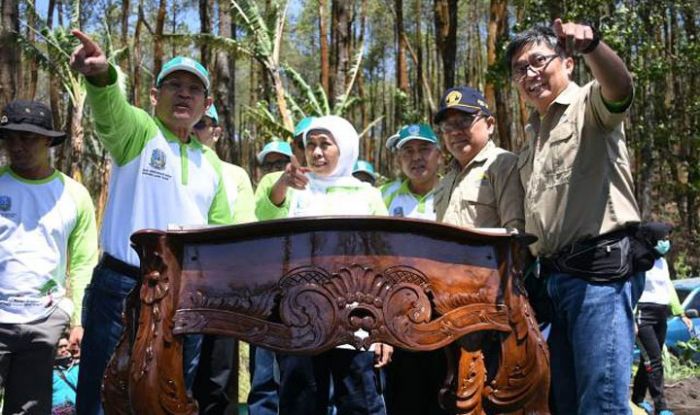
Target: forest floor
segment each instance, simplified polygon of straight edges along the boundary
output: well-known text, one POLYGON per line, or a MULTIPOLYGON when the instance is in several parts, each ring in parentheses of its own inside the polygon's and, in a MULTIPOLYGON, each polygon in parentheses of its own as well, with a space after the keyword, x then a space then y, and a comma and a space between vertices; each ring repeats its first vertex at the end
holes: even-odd
MULTIPOLYGON (((665 386, 665 395, 669 409, 676 415, 696 415, 700 414, 700 377, 691 377, 683 379, 668 382, 665 386)), ((647 413, 640 408, 633 405, 633 415, 644 415, 647 413)), ((647 395, 647 400, 651 403, 651 398, 647 395)))

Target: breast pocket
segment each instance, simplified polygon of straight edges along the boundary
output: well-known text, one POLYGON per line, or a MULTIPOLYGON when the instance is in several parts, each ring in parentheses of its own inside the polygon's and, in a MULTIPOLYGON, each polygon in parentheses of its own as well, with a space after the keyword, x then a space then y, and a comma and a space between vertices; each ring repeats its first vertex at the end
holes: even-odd
POLYGON ((475 184, 462 192, 460 202, 462 210, 468 212, 468 216, 480 226, 492 226, 490 225, 484 225, 493 221, 493 219, 498 217, 496 209, 495 196, 493 190, 488 181, 485 177, 477 184, 475 184))
POLYGON ((575 127, 572 123, 564 123, 559 125, 550 131, 548 142, 549 149, 546 160, 543 164, 543 172, 546 179, 546 183, 549 188, 569 181, 570 179, 578 148, 578 139, 575 127))

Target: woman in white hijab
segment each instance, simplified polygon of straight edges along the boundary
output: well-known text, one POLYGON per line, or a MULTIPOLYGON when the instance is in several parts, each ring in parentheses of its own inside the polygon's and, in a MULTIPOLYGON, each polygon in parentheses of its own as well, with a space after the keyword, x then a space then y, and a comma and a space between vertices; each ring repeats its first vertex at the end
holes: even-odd
MULTIPOLYGON (((283 172, 272 173, 263 177, 256 192, 256 213, 259 220, 306 216, 341 215, 388 215, 379 190, 353 177, 352 170, 359 154, 359 137, 354 127, 346 120, 337 116, 324 116, 314 119, 304 134, 304 151, 308 167, 301 167, 294 159, 283 172)), ((343 348, 337 348, 313 357, 277 354, 280 369, 279 410, 280 415, 327 415, 330 404, 336 406, 338 415, 353 414, 384 415, 386 411, 381 389, 382 375, 377 369, 389 363, 393 349, 388 345, 376 344, 372 353, 343 348), (329 402, 331 387, 332 380, 332 402, 329 402)))
POLYGON ((352 177, 352 170, 359 153, 359 137, 353 126, 346 120, 337 116, 322 116, 314 119, 304 134, 305 154, 308 167, 301 167, 294 161, 282 172, 273 173, 263 178, 256 193, 256 214, 260 220, 306 216, 335 215, 388 215, 379 190, 352 177))

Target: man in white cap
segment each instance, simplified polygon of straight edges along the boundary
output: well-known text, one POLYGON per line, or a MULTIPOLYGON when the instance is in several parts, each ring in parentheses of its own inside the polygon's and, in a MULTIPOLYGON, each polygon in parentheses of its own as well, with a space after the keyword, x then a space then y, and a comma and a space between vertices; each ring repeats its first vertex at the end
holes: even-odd
POLYGON ((273 138, 273 140, 267 143, 257 155, 257 159, 261 174, 260 173, 260 178, 265 175, 274 172, 284 170, 287 164, 290 163, 293 154, 290 144, 277 138, 273 138))
POLYGON ((382 195, 390 215, 431 220, 435 220, 435 212, 433 203, 434 195, 434 190, 439 181, 438 172, 442 159, 442 155, 439 146, 439 141, 429 124, 410 124, 401 128, 398 133, 388 139, 386 145, 388 149, 398 155, 400 167, 405 179, 388 183, 381 188, 382 195))
MULTIPOLYGON (((123 330, 121 315, 125 298, 138 282, 140 277, 139 258, 130 247, 129 236, 137 230, 147 228, 165 230, 174 225, 230 224, 231 214, 222 176, 222 164, 214 152, 200 143, 191 132, 212 102, 208 72, 201 64, 189 58, 176 57, 163 66, 151 91, 151 100, 155 110, 154 118, 142 110, 129 105, 118 86, 116 69, 108 63, 101 48, 81 31, 73 30, 73 34, 81 43, 71 55, 71 66, 86 77, 87 101, 92 107, 97 135, 111 156, 113 164, 109 192, 101 234, 103 256, 95 270, 87 295, 85 330, 79 379, 77 409, 80 414, 101 414, 100 389, 104 369, 123 330)), ((185 373, 188 384, 193 380, 197 359, 190 356, 193 348, 185 344, 185 373)))
MULTIPOLYGON (((430 220, 436 220, 434 205, 434 191, 439 181, 438 172, 442 159, 438 138, 428 124, 421 123, 406 125, 399 129, 398 133, 387 140, 386 147, 397 155, 403 178, 389 183, 381 187, 383 200, 391 216, 430 220)), ((440 407, 437 399, 446 371, 445 352, 441 349, 435 351, 416 353, 397 349, 394 354, 392 364, 387 367, 387 388, 386 399, 389 414, 429 414, 434 415, 446 413, 440 407), (418 378, 413 375, 419 372, 423 375, 418 378)))
POLYGON ((369 161, 363 160, 358 160, 353 167, 352 175, 359 180, 370 184, 374 186, 376 181, 377 177, 374 167, 369 161))
POLYGON ((0 142, 7 150, 9 165, 0 167, 0 387, 4 388, 4 413, 28 413, 47 414, 51 412, 52 371, 58 341, 66 327, 70 327, 70 344, 80 344, 83 334, 80 318, 83 293, 97 259, 97 236, 93 203, 86 188, 52 167, 50 160, 50 147, 61 144, 66 138, 65 133, 53 129, 50 108, 39 102, 17 100, 9 103, 0 115, 0 142))

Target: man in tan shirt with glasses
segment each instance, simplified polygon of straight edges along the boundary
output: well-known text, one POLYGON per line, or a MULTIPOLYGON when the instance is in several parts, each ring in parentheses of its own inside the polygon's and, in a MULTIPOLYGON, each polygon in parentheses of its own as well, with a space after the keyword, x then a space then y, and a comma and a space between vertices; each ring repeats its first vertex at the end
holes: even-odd
POLYGON ((491 139, 495 124, 495 120, 481 92, 469 87, 455 87, 446 91, 441 100, 440 110, 434 116, 434 123, 447 149, 453 157, 447 173, 438 186, 435 198, 435 208, 438 222, 467 227, 524 229, 523 206, 523 192, 516 169, 517 156, 496 146, 491 139))
POLYGON ((528 141, 519 158, 518 169, 525 192, 525 230, 539 238, 530 248, 533 254, 539 256, 542 272, 553 309, 552 327, 549 342, 551 356, 553 413, 570 414, 630 414, 628 402, 632 360, 634 286, 639 283, 629 262, 631 243, 629 225, 638 223, 640 218, 634 195, 632 179, 622 123, 633 96, 632 78, 621 58, 602 41, 593 27, 584 24, 564 23, 558 18, 551 27, 536 27, 515 36, 506 51, 506 61, 519 92, 534 108, 527 127, 528 141), (574 68, 573 51, 580 53, 595 79, 581 88, 570 79, 574 68))

